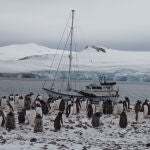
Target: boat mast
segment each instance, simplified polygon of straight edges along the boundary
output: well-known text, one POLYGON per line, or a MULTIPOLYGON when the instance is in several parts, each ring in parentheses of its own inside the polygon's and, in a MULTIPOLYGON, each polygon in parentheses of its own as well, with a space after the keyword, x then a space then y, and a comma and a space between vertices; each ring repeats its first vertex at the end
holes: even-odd
POLYGON ((72 48, 73 38, 73 34, 74 20, 74 14, 75 10, 72 10, 72 20, 70 33, 71 35, 70 42, 70 46, 69 51, 70 49, 69 60, 69 68, 68 81, 67 90, 71 90, 71 74, 72 60, 72 48))

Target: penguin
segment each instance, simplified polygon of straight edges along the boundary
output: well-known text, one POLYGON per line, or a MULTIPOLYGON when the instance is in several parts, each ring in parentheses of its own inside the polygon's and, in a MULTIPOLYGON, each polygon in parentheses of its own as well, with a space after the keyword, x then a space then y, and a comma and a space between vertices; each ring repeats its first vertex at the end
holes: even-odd
POLYGON ((36 114, 35 120, 34 123, 34 133, 39 132, 43 132, 43 120, 41 115, 40 114, 36 114))
POLYGON ((144 115, 144 113, 142 109, 139 109, 136 113, 136 119, 135 117, 136 123, 140 123, 138 124, 143 123, 144 115))
POLYGON ((54 101, 54 104, 55 110, 59 110, 59 106, 62 99, 60 98, 62 97, 57 97, 59 98, 55 99, 55 102, 53 97, 49 97, 49 101, 54 101))
POLYGON ((21 96, 19 96, 18 103, 18 107, 19 109, 23 109, 24 107, 24 98, 21 96))
POLYGON ((125 112, 124 110, 120 115, 119 126, 122 128, 126 128, 128 124, 127 117, 126 113, 125 112))
POLYGON ((59 129, 62 127, 63 123, 62 115, 64 113, 61 111, 62 112, 58 112, 58 114, 55 119, 54 121, 54 125, 55 131, 61 130, 59 129))
POLYGON ((108 106, 107 110, 107 114, 112 114, 113 112, 113 104, 112 100, 109 99, 108 102, 108 104, 107 108, 108 106))
POLYGON ((42 118, 43 116, 42 108, 41 104, 37 103, 35 106, 35 108, 36 114, 40 114, 42 118))
POLYGON ((66 113, 66 117, 70 117, 68 116, 73 114, 73 104, 69 104, 68 106, 67 104, 66 113))
POLYGON ((76 106, 76 114, 78 114, 80 110, 81 106, 79 98, 77 98, 75 102, 76 106))
POLYGON ((14 97, 14 101, 17 106, 18 104, 19 98, 19 94, 16 94, 14 97))
POLYGON ((7 104, 7 100, 6 96, 3 96, 1 99, 1 108, 4 109, 5 109, 7 104))
POLYGON ((22 110, 18 112, 18 120, 19 124, 25 123, 26 111, 27 110, 23 109, 22 110))
POLYGON ((144 113, 144 117, 147 117, 145 116, 149 115, 150 109, 150 107, 148 103, 148 102, 147 98, 142 105, 142 109, 144 113))
POLYGON ((65 103, 64 99, 62 99, 59 106, 59 110, 60 112, 64 112, 65 108, 65 103))
POLYGON ((6 110, 8 115, 9 112, 13 112, 14 110, 12 106, 9 101, 7 101, 6 110))
POLYGON ((0 111, 0 126, 3 127, 4 127, 5 123, 5 116, 3 111, 1 109, 0 111))
POLYGON ((114 114, 116 115, 120 115, 124 110, 123 103, 124 102, 120 101, 114 106, 114 114))
POLYGON ((32 106, 35 100, 34 93, 30 92, 30 95, 29 93, 30 97, 31 104, 32 106))
POLYGON ((49 113, 50 113, 54 112, 56 104, 55 106, 55 104, 54 100, 51 100, 49 104, 49 113))
POLYGON ((47 115, 49 111, 48 108, 47 103, 45 101, 41 100, 40 101, 40 102, 42 106, 42 111, 44 115, 47 115))
POLYGON ((26 110, 30 110, 31 101, 30 96, 31 95, 26 95, 25 98, 24 103, 24 107, 26 110))
POLYGON ((14 111, 14 98, 10 97, 9 100, 9 102, 13 109, 14 111))
POLYGON ((8 99, 14 99, 14 95, 12 94, 10 94, 8 99))
POLYGON ((101 112, 97 112, 93 114, 91 123, 94 128, 95 128, 100 126, 100 118, 102 115, 102 113, 101 112))
POLYGON ((36 98, 36 99, 41 100, 42 100, 42 97, 39 93, 36 98))
POLYGON ((123 108, 126 112, 128 109, 128 103, 125 99, 123 102, 123 108))
POLYGON ((130 99, 127 97, 125 97, 125 100, 127 104, 127 109, 131 109, 130 106, 130 99))
POLYGON ((93 109, 91 104, 88 104, 87 111, 87 117, 90 119, 93 115, 93 109))
POLYGON ((29 122, 32 127, 34 127, 35 120, 36 114, 35 108, 33 104, 31 107, 29 118, 29 122))
POLYGON ((134 107, 135 111, 135 113, 138 113, 139 109, 140 111, 142 107, 141 104, 143 103, 139 100, 138 100, 135 105, 135 109, 134 107))
POLYGON ((7 130, 10 130, 15 129, 15 116, 13 112, 12 111, 8 113, 6 117, 6 125, 5 125, 7 130))

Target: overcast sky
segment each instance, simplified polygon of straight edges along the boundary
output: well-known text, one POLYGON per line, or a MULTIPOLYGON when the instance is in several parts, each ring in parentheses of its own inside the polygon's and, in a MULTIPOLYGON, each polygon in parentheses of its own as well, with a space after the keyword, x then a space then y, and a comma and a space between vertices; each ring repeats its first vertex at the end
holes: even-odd
POLYGON ((52 48, 57 48, 58 43, 71 10, 72 9, 76 9, 75 16, 75 37, 77 44, 79 50, 83 49, 86 45, 93 45, 102 46, 115 49, 126 50, 150 50, 150 0, 0 0, 0 46, 12 44, 23 43, 29 43, 34 42, 52 48))

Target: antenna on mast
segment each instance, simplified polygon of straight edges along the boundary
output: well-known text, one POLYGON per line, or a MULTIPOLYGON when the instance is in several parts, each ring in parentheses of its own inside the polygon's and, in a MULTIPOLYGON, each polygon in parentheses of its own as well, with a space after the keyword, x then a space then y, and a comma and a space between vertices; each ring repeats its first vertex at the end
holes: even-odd
POLYGON ((70 32, 71 36, 70 41, 70 46, 69 51, 70 49, 69 58, 69 68, 68 81, 67 90, 71 90, 71 74, 72 60, 72 49, 73 35, 74 21, 74 14, 75 10, 72 10, 72 17, 71 28, 70 32))

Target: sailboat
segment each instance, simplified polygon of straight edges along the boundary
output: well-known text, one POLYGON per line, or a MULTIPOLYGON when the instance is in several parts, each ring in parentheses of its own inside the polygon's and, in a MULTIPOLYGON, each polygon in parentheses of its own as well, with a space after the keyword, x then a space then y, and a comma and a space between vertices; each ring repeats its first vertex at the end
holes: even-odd
POLYGON ((74 16, 75 10, 72 10, 71 24, 70 33, 70 39, 69 56, 69 65, 68 74, 67 87, 62 90, 57 89, 53 88, 54 81, 53 83, 52 81, 52 86, 49 88, 45 88, 47 87, 43 86, 43 90, 49 95, 47 96, 51 96, 55 98, 60 97, 60 96, 64 98, 62 99, 69 99, 70 97, 79 98, 92 98, 92 99, 97 101, 102 100, 110 99, 114 101, 116 101, 119 96, 118 91, 119 93, 119 89, 114 88, 114 87, 116 84, 116 82, 108 82, 105 80, 105 76, 101 76, 99 79, 99 81, 97 81, 86 86, 85 89, 81 90, 77 90, 72 88, 71 82, 72 76, 71 78, 72 66, 72 62, 73 56, 72 58, 72 53, 73 45, 72 47, 73 42, 73 38, 74 22, 74 16))

